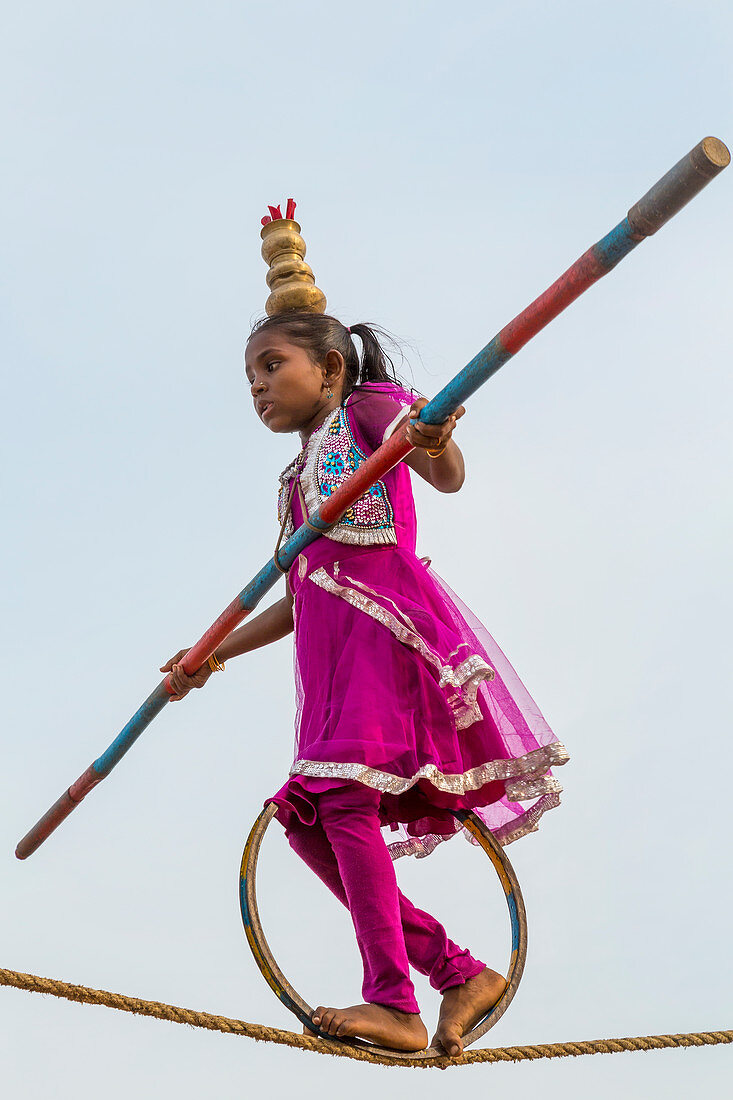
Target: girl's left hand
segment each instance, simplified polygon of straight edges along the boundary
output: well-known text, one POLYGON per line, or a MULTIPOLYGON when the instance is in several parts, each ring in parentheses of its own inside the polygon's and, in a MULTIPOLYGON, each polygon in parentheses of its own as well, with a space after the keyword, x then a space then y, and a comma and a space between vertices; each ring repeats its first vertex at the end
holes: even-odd
MULTIPOLYGON (((416 424, 408 423, 407 437, 412 446, 424 449, 439 450, 448 444, 458 421, 465 413, 465 408, 460 405, 446 421, 439 425, 432 425, 418 421, 416 424)), ((409 421, 418 420, 420 411, 430 402, 425 398, 417 398, 408 412, 409 421)))

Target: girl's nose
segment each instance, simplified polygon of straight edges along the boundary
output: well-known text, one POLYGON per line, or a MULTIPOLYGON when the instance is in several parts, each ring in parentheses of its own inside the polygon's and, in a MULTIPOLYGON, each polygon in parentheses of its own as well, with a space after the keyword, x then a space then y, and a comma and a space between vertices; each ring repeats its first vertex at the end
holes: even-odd
POLYGON ((260 391, 266 388, 264 381, 258 380, 260 381, 254 381, 251 385, 251 393, 254 398, 260 391))

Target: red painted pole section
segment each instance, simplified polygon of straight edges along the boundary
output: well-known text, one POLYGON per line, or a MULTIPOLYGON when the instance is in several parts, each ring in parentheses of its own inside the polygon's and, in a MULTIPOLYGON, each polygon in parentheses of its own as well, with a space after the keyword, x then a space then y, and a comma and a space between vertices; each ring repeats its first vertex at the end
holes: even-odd
POLYGON ((561 276, 520 314, 500 331, 499 339, 506 350, 513 355, 544 327, 564 310, 589 287, 606 273, 607 269, 599 261, 594 246, 588 250, 561 276))
POLYGON ((83 799, 104 777, 90 765, 86 770, 71 786, 49 809, 17 846, 15 855, 20 859, 24 859, 34 853, 37 849, 58 826, 76 807, 83 799))
MULTIPOLYGON (((212 625, 187 653, 180 662, 184 672, 189 676, 198 671, 220 644, 249 614, 249 610, 243 610, 238 596, 233 600, 212 625)), ((174 693, 170 685, 170 679, 168 676, 165 682, 166 688, 171 695, 174 693)))

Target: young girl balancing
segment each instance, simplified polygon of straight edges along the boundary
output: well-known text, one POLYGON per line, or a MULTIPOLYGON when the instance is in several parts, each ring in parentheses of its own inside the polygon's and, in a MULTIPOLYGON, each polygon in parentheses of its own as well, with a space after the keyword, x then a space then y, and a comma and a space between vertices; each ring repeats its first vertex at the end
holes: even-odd
POLYGON ((462 1038, 503 994, 504 978, 450 940, 437 919, 418 909, 398 890, 392 859, 405 854, 426 855, 461 828, 450 810, 476 810, 503 844, 535 829, 543 811, 559 803, 559 786, 548 770, 568 758, 497 645, 416 553, 416 521, 409 468, 441 492, 457 492, 464 481, 464 462, 452 435, 463 408, 438 427, 414 422, 426 400, 415 400, 400 384, 373 328, 362 323, 347 328, 335 318, 308 310, 274 314, 253 327, 246 349, 246 372, 257 416, 271 432, 299 433, 302 451, 280 476, 279 517, 285 538, 408 416, 412 453, 355 503, 332 530, 308 546, 289 568, 286 596, 230 635, 204 667, 189 678, 179 665, 184 649, 164 666, 179 700, 226 661, 295 632, 297 707, 295 757, 287 783, 272 797, 292 848, 350 911, 364 967, 363 1004, 341 1009, 318 1006, 311 1018, 321 1031, 340 1037, 359 1037, 399 1050, 420 1051, 428 1042, 410 977, 411 965, 443 995, 435 1041, 454 1057, 462 1051, 462 1038))

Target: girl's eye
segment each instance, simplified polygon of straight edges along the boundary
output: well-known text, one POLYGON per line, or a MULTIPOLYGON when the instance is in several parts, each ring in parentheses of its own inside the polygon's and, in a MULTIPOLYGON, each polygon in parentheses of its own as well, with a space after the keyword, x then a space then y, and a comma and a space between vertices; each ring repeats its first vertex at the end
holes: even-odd
POLYGON ((266 365, 266 370, 271 371, 274 367, 278 365, 278 361, 269 361, 266 365))

